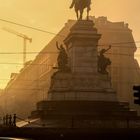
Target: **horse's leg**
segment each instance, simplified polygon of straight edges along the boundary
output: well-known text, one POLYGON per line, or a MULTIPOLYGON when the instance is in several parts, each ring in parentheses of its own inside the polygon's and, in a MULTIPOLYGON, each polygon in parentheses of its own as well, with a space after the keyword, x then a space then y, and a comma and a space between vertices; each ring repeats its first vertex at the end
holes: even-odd
POLYGON ((77 13, 77 21, 79 19, 79 15, 77 10, 76 15, 77 13))
POLYGON ((82 20, 83 14, 83 10, 80 10, 80 20, 82 20))
POLYGON ((87 20, 89 20, 89 9, 87 7, 87 20))
POLYGON ((75 10, 77 19, 77 21, 79 17, 78 13, 78 10, 75 10))

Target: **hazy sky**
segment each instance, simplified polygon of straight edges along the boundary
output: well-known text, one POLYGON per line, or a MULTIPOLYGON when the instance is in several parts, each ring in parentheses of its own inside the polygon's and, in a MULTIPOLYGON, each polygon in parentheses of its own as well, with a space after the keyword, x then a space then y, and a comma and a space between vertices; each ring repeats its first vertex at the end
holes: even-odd
MULTIPOLYGON (((75 19, 75 14, 73 10, 68 10, 72 0, 0 0, 0 19, 10 20, 11 21, 43 29, 52 32, 57 33, 68 19, 75 19)), ((92 10, 90 14, 96 16, 96 17, 101 16, 107 16, 110 21, 123 21, 129 23, 129 27, 133 30, 133 34, 136 41, 140 41, 140 26, 139 28, 140 22, 140 0, 92 0, 92 10)), ((39 32, 29 29, 13 25, 0 21, 0 44, 1 42, 0 52, 22 52, 23 48, 23 39, 1 29, 4 27, 7 27, 21 33, 25 34, 33 39, 32 44, 28 43, 28 51, 39 51, 48 43, 50 39, 54 37, 53 35, 39 32)), ((0 88, 3 88, 9 78, 11 72, 18 72, 22 66, 13 64, 1 64, 2 63, 22 63, 22 55, 12 55, 0 54, 0 84, 0 88)), ((36 54, 32 55, 28 54, 27 58, 29 60, 34 58, 36 54)), ((136 45, 140 48, 140 43, 136 45)))

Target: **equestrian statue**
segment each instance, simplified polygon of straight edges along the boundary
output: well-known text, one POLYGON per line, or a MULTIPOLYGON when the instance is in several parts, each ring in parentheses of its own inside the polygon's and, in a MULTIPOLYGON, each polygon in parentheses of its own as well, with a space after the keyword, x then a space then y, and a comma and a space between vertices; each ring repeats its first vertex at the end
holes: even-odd
POLYGON ((83 16, 84 9, 87 8, 87 21, 89 18, 89 11, 91 10, 90 6, 91 4, 91 0, 73 0, 71 5, 70 8, 73 8, 74 6, 76 14, 77 18, 77 19, 82 20, 83 16), (79 15, 80 12, 80 17, 79 15))

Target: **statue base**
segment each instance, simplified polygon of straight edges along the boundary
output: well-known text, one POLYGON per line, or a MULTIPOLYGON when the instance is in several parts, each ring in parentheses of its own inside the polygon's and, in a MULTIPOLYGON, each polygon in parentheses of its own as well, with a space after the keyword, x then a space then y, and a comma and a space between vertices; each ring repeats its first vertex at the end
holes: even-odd
POLYGON ((33 127, 36 123, 44 128, 44 127, 49 128, 76 128, 78 131, 82 128, 87 129, 91 128, 93 129, 112 128, 140 128, 140 117, 137 116, 137 112, 135 111, 130 111, 129 108, 128 103, 113 102, 103 101, 76 101, 78 100, 72 101, 69 100, 65 101, 42 101, 37 103, 37 110, 32 112, 30 118, 34 120, 36 118, 41 118, 38 121, 27 125, 27 127, 31 125, 33 127))
POLYGON ((95 75, 87 73, 88 74, 84 74, 72 73, 58 72, 52 77, 52 81, 51 86, 49 91, 48 100, 84 100, 103 101, 117 101, 116 95, 115 91, 111 88, 110 79, 108 76, 108 75, 99 74, 95 75))
POLYGON ((98 68, 97 59, 97 50, 98 40, 100 39, 101 35, 97 33, 97 29, 94 27, 94 23, 91 21, 79 21, 71 28, 70 33, 64 41, 67 46, 68 53, 69 63, 70 72, 59 71, 55 73, 52 77, 51 82, 51 86, 48 95, 47 101, 42 101, 37 104, 37 110, 31 113, 31 118, 40 118, 40 124, 43 124, 43 127, 64 128, 117 128, 127 128, 140 127, 140 117, 138 117, 136 111, 130 111, 129 108, 128 103, 123 103, 117 102, 116 94, 111 85, 111 80, 107 74, 101 74, 97 72, 98 68))

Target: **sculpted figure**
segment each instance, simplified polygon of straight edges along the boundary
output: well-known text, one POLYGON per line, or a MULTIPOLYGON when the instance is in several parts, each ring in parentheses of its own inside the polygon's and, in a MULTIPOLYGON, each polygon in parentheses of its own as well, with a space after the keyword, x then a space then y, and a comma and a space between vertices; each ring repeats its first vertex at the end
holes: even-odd
POLYGON ((56 46, 59 51, 59 54, 57 59, 58 65, 58 69, 62 71, 65 71, 67 67, 68 61, 68 57, 65 49, 61 43, 60 47, 58 44, 58 42, 56 42, 56 46))
POLYGON ((103 74, 108 74, 107 70, 106 70, 108 65, 111 65, 111 63, 110 59, 105 57, 104 55, 110 48, 111 50, 111 46, 110 45, 108 49, 103 49, 99 52, 98 61, 98 72, 102 73, 103 74))
POLYGON ((91 4, 91 0, 73 0, 71 5, 70 8, 73 8, 74 6, 77 18, 78 19, 82 20, 83 16, 84 9, 87 8, 87 21, 89 16, 89 11, 91 10, 90 6, 91 4), (79 17, 79 13, 80 11, 80 15, 79 17))

